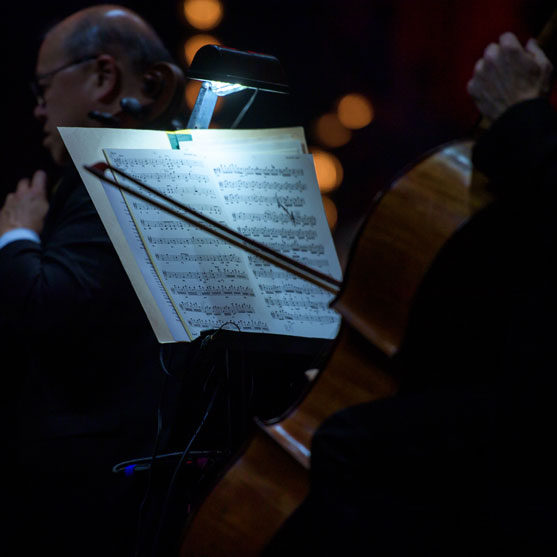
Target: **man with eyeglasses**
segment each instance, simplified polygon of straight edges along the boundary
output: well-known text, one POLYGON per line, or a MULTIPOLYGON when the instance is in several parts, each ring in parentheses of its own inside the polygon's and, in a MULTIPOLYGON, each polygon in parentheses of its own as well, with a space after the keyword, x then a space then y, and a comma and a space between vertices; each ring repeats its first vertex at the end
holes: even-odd
POLYGON ((68 17, 48 32, 39 50, 33 87, 37 102, 33 114, 43 125, 43 144, 58 165, 67 167, 61 180, 51 189, 45 172, 38 170, 32 177, 20 180, 14 193, 8 195, 0 213, 0 326, 3 341, 13 337, 15 344, 2 350, 16 355, 15 365, 4 368, 4 373, 16 376, 21 388, 14 392, 8 435, 17 431, 17 439, 6 453, 16 469, 14 478, 3 477, 14 487, 18 509, 7 507, 13 516, 5 534, 16 538, 16 555, 52 552, 57 555, 132 556, 138 529, 140 503, 146 491, 137 479, 113 475, 111 467, 122 461, 152 455, 163 378, 156 339, 85 189, 71 164, 57 127, 102 125, 88 116, 91 111, 113 114, 119 111, 122 97, 133 97, 145 105, 144 74, 155 62, 170 61, 170 56, 153 30, 137 14, 118 6, 105 5, 87 8, 68 17))
MULTIPOLYGON (((31 87, 36 99, 36 106, 35 113, 37 118, 43 120, 44 116, 48 114, 46 110, 46 94, 52 83, 56 81, 56 76, 64 71, 69 74, 73 73, 69 70, 75 70, 79 66, 96 61, 99 57, 98 53, 89 55, 82 56, 45 73, 38 73, 31 83, 31 87)), ((52 151, 52 155, 56 162, 64 162, 59 155, 58 151, 52 151)), ((65 118, 71 118, 71 115, 66 113, 65 118)), ((79 113, 78 116, 83 120, 83 114, 79 113)), ((53 98, 57 98, 55 93, 53 98)), ((49 135, 47 131, 44 132, 49 135)))

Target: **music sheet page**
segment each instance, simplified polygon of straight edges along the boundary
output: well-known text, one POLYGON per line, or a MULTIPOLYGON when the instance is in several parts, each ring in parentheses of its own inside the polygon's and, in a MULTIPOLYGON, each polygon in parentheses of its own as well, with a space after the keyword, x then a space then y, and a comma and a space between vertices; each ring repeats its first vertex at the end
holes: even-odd
POLYGON ((120 192, 110 187, 104 187, 100 180, 85 170, 85 165, 93 165, 100 161, 105 161, 104 148, 114 148, 153 149, 191 151, 206 150, 214 152, 234 152, 245 149, 252 151, 284 153, 303 153, 308 152, 302 127, 267 129, 241 130, 189 130, 167 131, 97 128, 59 127, 59 131, 120 259, 143 306, 157 338, 161 343, 191 340, 159 279, 120 192))
MULTIPOLYGON (((169 322, 179 320, 189 340, 197 338, 202 331, 226 325, 247 332, 264 332, 316 338, 335 338, 340 322, 338 315, 328 307, 333 295, 305 281, 233 246, 126 193, 115 195, 116 189, 106 184, 112 191, 112 199, 120 219, 133 219, 134 233, 139 236, 152 264, 148 272, 160 279, 151 281, 154 288, 163 288, 173 306, 166 317, 169 322)), ((194 151, 106 149, 105 154, 111 164, 197 211, 269 247, 337 279, 341 279, 341 270, 324 213, 311 155, 302 154, 270 154, 260 145, 260 152, 230 149, 225 155, 221 149, 198 149, 194 151)))

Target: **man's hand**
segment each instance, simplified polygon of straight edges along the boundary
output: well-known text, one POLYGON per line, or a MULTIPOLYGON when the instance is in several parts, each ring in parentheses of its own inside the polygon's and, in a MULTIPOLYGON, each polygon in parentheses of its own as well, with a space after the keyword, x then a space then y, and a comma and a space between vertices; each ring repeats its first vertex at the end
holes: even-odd
POLYGON ((25 228, 33 230, 39 234, 42 230, 45 216, 47 212, 49 205, 46 192, 47 180, 46 173, 40 169, 33 175, 32 179, 24 178, 19 181, 15 192, 7 195, 4 205, 0 211, 0 235, 10 230, 17 228, 25 228))
POLYGON ((474 74, 467 87, 469 93, 473 98, 481 114, 493 121, 506 110, 516 103, 545 95, 549 92, 551 75, 553 68, 551 63, 534 40, 530 39, 524 48, 513 33, 505 33, 500 38, 499 43, 492 43, 485 49, 483 57, 475 65, 474 74))

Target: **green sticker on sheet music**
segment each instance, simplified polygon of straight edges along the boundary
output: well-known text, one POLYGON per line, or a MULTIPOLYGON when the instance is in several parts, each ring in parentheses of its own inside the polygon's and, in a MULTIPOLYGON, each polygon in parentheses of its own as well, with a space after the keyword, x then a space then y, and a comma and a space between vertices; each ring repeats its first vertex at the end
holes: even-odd
POLYGON ((170 133, 166 133, 168 138, 172 149, 175 150, 180 150, 180 142, 191 141, 193 140, 191 134, 170 133))

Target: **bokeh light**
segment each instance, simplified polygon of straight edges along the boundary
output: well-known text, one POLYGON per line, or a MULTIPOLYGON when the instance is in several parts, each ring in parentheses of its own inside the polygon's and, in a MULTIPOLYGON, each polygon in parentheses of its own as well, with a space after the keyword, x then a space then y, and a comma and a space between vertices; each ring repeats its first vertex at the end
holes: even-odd
POLYGON ((330 198, 326 196, 322 196, 322 200, 328 225, 331 230, 335 228, 338 218, 338 212, 335 204, 330 198))
POLYGON ((337 188, 341 184, 344 174, 342 165, 337 157, 331 153, 318 148, 309 148, 313 156, 317 180, 318 182, 319 188, 322 193, 329 192, 337 188))
POLYGON ((218 25, 222 19, 223 15, 223 7, 220 0, 185 0, 183 6, 184 10, 184 14, 189 24, 196 28, 204 31, 212 29, 218 25))
POLYGON ((343 125, 335 113, 329 113, 321 116, 315 121, 312 127, 312 132, 315 139, 320 144, 330 148, 336 148, 344 145, 350 141, 352 134, 352 132, 343 125))
POLYGON ((374 110, 370 101, 363 95, 355 93, 350 93, 341 98, 338 104, 337 111, 338 117, 340 121, 346 128, 353 129, 360 129, 370 124, 374 117, 374 110))
POLYGON ((191 37, 185 42, 184 49, 184 53, 187 64, 190 65, 195 55, 200 48, 208 44, 221 45, 220 41, 212 35, 208 34, 196 34, 191 37))

